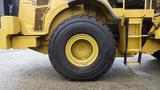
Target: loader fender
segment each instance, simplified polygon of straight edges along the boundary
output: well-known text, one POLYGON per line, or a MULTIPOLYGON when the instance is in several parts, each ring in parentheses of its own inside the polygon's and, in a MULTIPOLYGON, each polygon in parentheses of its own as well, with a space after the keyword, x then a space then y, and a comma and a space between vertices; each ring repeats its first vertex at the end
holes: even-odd
MULTIPOLYGON (((88 7, 88 4, 92 6, 96 6, 94 7, 99 6, 102 10, 103 8, 103 12, 107 13, 105 14, 108 18, 109 20, 114 21, 118 21, 120 18, 113 13, 112 8, 109 3, 108 1, 104 0, 70 0, 67 2, 63 2, 63 4, 60 4, 62 5, 53 9, 50 9, 50 10, 47 14, 45 19, 44 30, 47 30, 45 31, 47 36, 46 39, 47 41, 50 37, 50 33, 52 32, 53 28, 52 29, 53 24, 52 22, 54 21, 59 14, 67 9, 71 8, 78 5, 83 5, 81 4, 86 5, 86 3, 88 7)), ((57 21, 56 22, 57 24, 57 21)))
POLYGON ((116 20, 117 20, 121 19, 113 13, 112 8, 107 0, 70 0, 69 4, 67 4, 71 7, 76 6, 81 4, 86 5, 99 5, 106 11, 104 12, 108 12, 109 13, 109 17, 110 17, 116 20))

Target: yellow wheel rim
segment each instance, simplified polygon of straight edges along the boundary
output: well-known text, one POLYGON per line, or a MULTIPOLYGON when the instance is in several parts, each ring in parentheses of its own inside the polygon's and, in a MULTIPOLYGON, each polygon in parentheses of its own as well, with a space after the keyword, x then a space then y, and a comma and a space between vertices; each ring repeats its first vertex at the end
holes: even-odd
POLYGON ((85 34, 78 34, 76 35, 75 35, 68 40, 65 48, 65 52, 68 59, 73 65, 80 67, 85 67, 91 65, 94 61, 95 63, 95 61, 98 56, 99 50, 98 45, 95 39, 89 35, 85 34))

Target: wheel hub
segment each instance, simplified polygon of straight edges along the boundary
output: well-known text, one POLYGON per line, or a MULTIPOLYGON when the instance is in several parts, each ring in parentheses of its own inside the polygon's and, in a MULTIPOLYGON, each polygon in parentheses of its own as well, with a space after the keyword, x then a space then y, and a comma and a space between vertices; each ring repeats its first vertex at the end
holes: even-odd
POLYGON ((78 34, 76 35, 75 35, 69 39, 66 45, 65 52, 68 59, 72 64, 76 66, 83 67, 91 65, 96 59, 98 56, 99 50, 98 45, 95 39, 89 35, 85 34, 78 34))

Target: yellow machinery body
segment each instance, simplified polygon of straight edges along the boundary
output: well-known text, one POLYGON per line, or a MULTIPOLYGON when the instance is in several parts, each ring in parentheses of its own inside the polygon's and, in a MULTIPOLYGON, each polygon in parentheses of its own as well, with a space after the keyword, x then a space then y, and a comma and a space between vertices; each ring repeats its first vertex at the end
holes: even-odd
MULTIPOLYGON (((13 16, 1 16, 0 19, 0 40, 1 38, 0 48, 2 49, 17 48, 15 49, 24 48, 30 48, 37 51, 47 54, 48 52, 48 42, 50 38, 52 33, 58 25, 66 19, 67 19, 74 16, 81 15, 93 16, 96 17, 107 24, 113 24, 118 23, 119 25, 119 39, 117 49, 117 56, 123 56, 125 51, 126 46, 125 41, 125 36, 126 24, 128 24, 128 47, 127 54, 132 56, 133 55, 140 52, 143 53, 147 53, 152 54, 157 51, 160 50, 160 41, 159 43, 160 35, 160 29, 155 27, 160 23, 160 17, 155 17, 155 11, 152 7, 152 0, 150 0, 150 4, 148 8, 147 5, 147 0, 145 0, 144 7, 143 9, 126 9, 125 6, 125 0, 123 0, 123 4, 122 7, 115 8, 111 6, 109 2, 106 0, 88 0, 87 4, 90 6, 86 6, 84 2, 77 3, 79 2, 77 1, 82 1, 80 0, 19 0, 19 13, 17 17, 13 16), (148 38, 144 44, 143 46, 142 43, 142 29, 143 21, 146 19, 151 19, 154 24, 150 31, 149 32, 148 38), (128 23, 125 23, 127 19, 128 23), (150 34, 154 34, 150 36, 150 34)), ((87 1, 87 0, 81 0, 83 1, 87 1)))

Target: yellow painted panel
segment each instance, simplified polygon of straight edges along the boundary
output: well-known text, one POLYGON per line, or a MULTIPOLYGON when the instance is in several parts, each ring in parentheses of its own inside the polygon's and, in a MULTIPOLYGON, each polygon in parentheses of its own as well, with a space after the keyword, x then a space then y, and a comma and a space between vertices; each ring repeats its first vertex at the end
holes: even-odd
POLYGON ((143 53, 152 54, 157 51, 160 50, 160 42, 156 41, 158 40, 152 39, 148 39, 142 49, 142 51, 143 53))
POLYGON ((5 34, 18 34, 16 33, 20 32, 20 26, 19 19, 16 17, 8 16, 5 16, 1 17, 1 29, 5 31, 2 31, 7 33, 5 34))
POLYGON ((155 31, 155 39, 160 39, 160 27, 159 29, 155 31))
POLYGON ((11 35, 18 34, 20 31, 20 26, 19 21, 17 17, 7 16, 3 16, 1 17, 0 18, 1 21, 0 26, 1 26, 0 29, 0 38, 1 42, 0 47, 2 49, 6 49, 11 48, 11 38, 10 40, 11 35))
POLYGON ((12 38, 12 47, 15 48, 25 48, 34 47, 38 47, 40 44, 40 40, 39 42, 37 38, 40 36, 16 36, 12 38))

